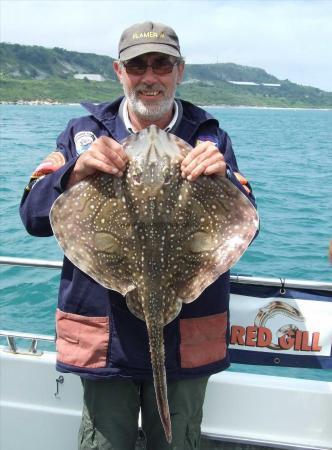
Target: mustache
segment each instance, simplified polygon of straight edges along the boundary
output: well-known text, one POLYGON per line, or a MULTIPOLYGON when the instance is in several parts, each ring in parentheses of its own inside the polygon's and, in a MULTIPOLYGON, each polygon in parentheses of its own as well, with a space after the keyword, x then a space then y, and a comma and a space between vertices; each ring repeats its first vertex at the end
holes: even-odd
POLYGON ((136 93, 140 91, 147 90, 156 91, 160 91, 163 93, 165 92, 165 88, 157 83, 150 84, 142 83, 138 85, 137 85, 134 90, 135 92, 136 93))

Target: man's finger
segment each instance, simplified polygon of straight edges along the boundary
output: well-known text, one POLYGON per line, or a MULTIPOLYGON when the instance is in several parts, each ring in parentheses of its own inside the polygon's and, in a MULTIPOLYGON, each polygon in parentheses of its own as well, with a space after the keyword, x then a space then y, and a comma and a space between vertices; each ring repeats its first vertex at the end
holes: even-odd
POLYGON ((105 141, 101 141, 94 143, 86 153, 82 155, 82 158, 87 157, 88 155, 94 158, 116 167, 119 170, 123 171, 125 168, 128 161, 128 157, 123 151, 121 147, 116 148, 107 146, 105 141))
POLYGON ((210 165, 205 169, 204 174, 207 175, 218 174, 224 176, 226 175, 226 166, 225 162, 221 161, 215 163, 210 165))
POLYGON ((107 158, 100 154, 98 154, 98 157, 94 157, 96 156, 92 154, 91 155, 87 156, 83 162, 82 163, 83 167, 87 168, 89 172, 100 171, 106 173, 112 174, 116 174, 120 171, 119 170, 114 164, 110 164, 110 162, 107 158))
POLYGON ((199 144, 192 150, 191 150, 182 163, 183 167, 187 166, 199 156, 205 152, 209 149, 211 149, 219 151, 215 144, 209 141, 206 141, 199 144))
POLYGON ((193 161, 185 168, 182 169, 182 176, 186 176, 191 175, 196 176, 198 172, 199 174, 203 173, 206 168, 210 165, 215 163, 219 161, 224 163, 224 158, 222 154, 217 150, 209 149, 203 154, 198 157, 193 161))
POLYGON ((186 168, 181 172, 185 175, 184 176, 192 174, 196 175, 196 171, 202 173, 201 168, 202 165, 205 169, 209 165, 219 161, 224 161, 223 157, 219 152, 217 153, 214 152, 205 154, 204 158, 202 157, 197 158, 186 168))
POLYGON ((110 151, 126 163, 127 163, 128 159, 128 156, 124 150, 122 145, 118 143, 118 142, 111 138, 106 136, 102 136, 94 142, 90 148, 101 152, 107 155, 110 151))
POLYGON ((109 163, 116 166, 119 170, 124 170, 128 161, 128 158, 124 159, 121 155, 121 154, 116 151, 117 150, 110 149, 109 150, 104 156, 106 156, 109 163))

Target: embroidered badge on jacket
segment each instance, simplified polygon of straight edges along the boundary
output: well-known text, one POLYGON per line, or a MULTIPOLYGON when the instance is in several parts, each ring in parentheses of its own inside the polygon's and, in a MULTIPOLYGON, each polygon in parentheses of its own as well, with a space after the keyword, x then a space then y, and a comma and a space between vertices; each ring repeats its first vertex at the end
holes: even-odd
POLYGON ((79 155, 88 149, 96 138, 95 134, 93 132, 89 131, 82 131, 77 133, 74 137, 74 139, 76 150, 79 155))
POLYGON ((203 142, 209 141, 213 143, 214 145, 218 146, 218 142, 217 141, 216 136, 199 136, 196 141, 195 143, 195 147, 203 142))

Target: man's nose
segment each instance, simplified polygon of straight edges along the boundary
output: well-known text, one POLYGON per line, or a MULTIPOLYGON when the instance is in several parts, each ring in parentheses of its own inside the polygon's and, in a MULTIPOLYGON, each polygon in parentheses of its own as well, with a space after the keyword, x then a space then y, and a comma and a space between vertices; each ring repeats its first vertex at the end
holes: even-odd
POLYGON ((142 81, 146 83, 147 84, 152 84, 158 81, 158 77, 153 71, 152 67, 150 66, 149 65, 146 69, 145 73, 142 76, 142 81))

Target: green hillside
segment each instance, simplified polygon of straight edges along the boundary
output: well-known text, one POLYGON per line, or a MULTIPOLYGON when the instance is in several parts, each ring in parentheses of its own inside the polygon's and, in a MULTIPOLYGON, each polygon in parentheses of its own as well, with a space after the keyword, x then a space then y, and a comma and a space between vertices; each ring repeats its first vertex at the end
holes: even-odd
POLYGON ((64 79, 71 79, 75 73, 97 73, 102 75, 107 79, 115 79, 112 65, 113 59, 106 56, 69 51, 59 48, 50 49, 38 46, 25 46, 17 44, 0 43, 0 59, 1 63, 0 70, 2 76, 17 79, 31 79, 40 80, 53 77, 64 79))
MULTIPOLYGON (((122 89, 115 76, 112 68, 113 58, 106 56, 68 51, 60 48, 49 49, 38 46, 25 46, 16 44, 0 43, 0 101, 5 102, 36 101, 49 101, 62 103, 88 101, 97 102, 115 98, 122 93, 122 89), (102 76, 106 81, 91 81, 87 79, 79 80, 73 77, 77 74, 97 74, 102 76)), ((279 80, 274 76, 259 68, 250 67, 229 63, 218 64, 187 64, 183 83, 178 87, 177 96, 201 105, 232 105, 290 107, 301 107, 332 108, 332 93, 311 87, 298 85, 287 80, 279 80), (236 85, 231 81, 258 83, 255 85, 236 85), (262 83, 269 83, 280 84, 280 86, 266 86, 262 83)))
POLYGON ((202 81, 208 81, 212 82, 221 81, 250 81, 258 83, 279 83, 279 80, 275 77, 267 73, 265 70, 258 68, 239 65, 232 63, 218 63, 214 64, 193 64, 187 65, 186 74, 184 80, 185 81, 189 79, 198 79, 202 81))

